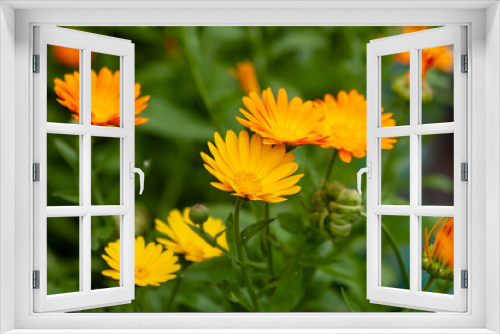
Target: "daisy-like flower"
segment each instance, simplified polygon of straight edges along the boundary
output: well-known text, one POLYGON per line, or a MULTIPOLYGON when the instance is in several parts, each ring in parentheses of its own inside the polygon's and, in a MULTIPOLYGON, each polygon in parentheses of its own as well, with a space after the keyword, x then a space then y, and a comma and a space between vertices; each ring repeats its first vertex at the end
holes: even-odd
POLYGON ((79 68, 80 58, 80 50, 76 49, 58 46, 51 46, 53 56, 57 62, 66 66, 73 68, 79 68))
POLYGON ((427 232, 427 228, 425 228, 424 239, 425 237, 425 250, 427 259, 431 265, 435 262, 453 269, 454 265, 454 217, 447 218, 443 217, 434 225, 429 233, 427 232), (443 223, 436 233, 435 239, 433 244, 429 246, 429 240, 435 230, 443 221, 443 223))
POLYGON ((260 200, 272 203, 281 202, 287 200, 283 196, 295 194, 302 189, 296 184, 304 174, 291 175, 298 169, 298 164, 294 162, 294 155, 290 152, 286 152, 285 145, 270 146, 264 144, 263 140, 258 134, 254 134, 250 141, 249 134, 245 131, 241 131, 239 137, 232 131, 228 131, 224 142, 219 133, 215 133, 215 145, 209 141, 208 145, 213 158, 202 152, 201 155, 205 163, 205 168, 221 182, 211 182, 211 185, 221 190, 230 192, 234 195, 251 200, 260 200))
MULTIPOLYGON (((170 212, 167 218, 167 224, 159 219, 155 220, 157 230, 169 238, 157 238, 157 241, 178 254, 185 254, 185 259, 194 262, 199 262, 214 257, 222 255, 222 250, 209 244, 191 229, 188 225, 194 225, 189 216, 190 208, 185 208, 182 214, 179 210, 175 209, 170 212)), ((216 219, 210 216, 203 224, 203 228, 207 234, 215 238, 218 235, 216 240, 217 244, 228 251, 225 228, 221 219, 216 219)))
MULTIPOLYGON (((422 65, 422 80, 424 80, 428 71, 432 68, 436 68, 442 71, 449 72, 453 71, 453 52, 450 46, 442 46, 438 47, 423 49, 421 53, 422 65)), ((399 62, 410 65, 410 52, 403 52, 395 55, 395 59, 399 62)), ((404 27, 402 34, 420 31, 429 29, 426 27, 404 27)), ((409 69, 407 75, 407 81, 409 78, 409 69)))
MULTIPOLYGON (((177 263, 178 257, 174 255, 173 250, 167 250, 163 251, 163 246, 151 242, 146 245, 143 236, 138 236, 135 241, 135 284, 139 286, 145 286, 149 285, 158 286, 162 283, 175 278, 176 276, 174 273, 180 269, 180 265, 177 263)), ((109 243, 105 248, 106 254, 101 255, 103 258, 112 269, 102 271, 103 275, 110 277, 116 280, 120 280, 120 238, 117 241, 109 243)))
MULTIPOLYGON (((338 150, 340 159, 347 163, 351 162, 352 157, 361 158, 366 155, 367 103, 364 96, 355 90, 351 90, 348 94, 344 90, 338 93, 337 98, 329 94, 325 95, 324 100, 317 100, 315 103, 315 109, 316 113, 324 115, 323 127, 319 132, 322 137, 326 137, 321 145, 322 147, 327 148, 333 147, 338 150)), ((396 126, 395 120, 392 117, 392 113, 384 113, 382 108, 381 122, 383 127, 396 126)), ((393 138, 382 138, 381 148, 385 150, 392 149, 397 140, 393 138)))
MULTIPOLYGON (((97 74, 93 69, 91 72, 91 124, 103 126, 118 126, 120 123, 120 71, 113 72, 104 66, 97 74)), ((66 107, 73 112, 72 117, 79 121, 80 110, 79 109, 79 72, 77 70, 72 74, 66 74, 63 81, 59 78, 54 79, 54 90, 58 97, 57 101, 62 105, 66 107)), ((141 87, 139 83, 135 83, 135 115, 140 114, 147 106, 147 102, 151 96, 145 96, 139 97, 141 87)), ((135 116, 135 125, 139 125, 148 121, 147 118, 135 116)))
POLYGON ((310 101, 303 102, 302 98, 294 97, 289 103, 285 89, 281 88, 278 93, 277 102, 270 88, 262 92, 262 99, 254 92, 243 98, 243 102, 248 111, 240 107, 240 111, 247 119, 237 117, 237 120, 242 124, 263 137, 263 143, 273 145, 285 144, 290 148, 298 145, 307 144, 320 144, 322 137, 318 133, 318 129, 322 126, 321 122, 323 118, 321 114, 312 112, 314 102, 310 101))
POLYGON ((247 61, 248 62, 242 62, 238 63, 235 69, 230 69, 230 74, 235 77, 238 81, 242 90, 247 94, 254 92, 260 95, 261 89, 259 83, 257 79, 255 68, 251 62, 247 61))

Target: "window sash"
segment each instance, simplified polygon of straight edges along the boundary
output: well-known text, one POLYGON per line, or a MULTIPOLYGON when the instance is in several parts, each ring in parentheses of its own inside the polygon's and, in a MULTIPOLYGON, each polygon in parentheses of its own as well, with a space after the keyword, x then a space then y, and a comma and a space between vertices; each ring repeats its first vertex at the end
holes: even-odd
POLYGON ((466 115, 467 97, 466 75, 461 73, 461 54, 467 54, 465 39, 466 27, 454 26, 395 36, 372 41, 368 44, 367 55, 368 72, 367 85, 368 89, 367 142, 367 163, 372 165, 372 176, 367 183, 367 297, 374 303, 427 310, 456 311, 465 312, 467 308, 467 289, 461 289, 460 271, 467 268, 467 235, 467 183, 460 180, 460 162, 467 162, 466 115), (455 217, 454 236, 454 295, 446 295, 421 291, 421 260, 422 252, 419 216, 440 216, 455 217), (421 55, 419 50, 444 45, 454 45, 454 123, 420 124, 421 106, 421 77, 420 73, 421 55), (421 135, 454 133, 454 206, 446 207, 420 205, 421 173, 421 135), (408 215, 410 219, 410 290, 381 287, 381 215, 408 215), (410 122, 409 126, 381 127, 381 68, 380 57, 410 51, 410 122), (410 140, 410 206, 381 205, 381 160, 380 137, 409 136, 410 140))
POLYGON ((134 69, 134 46, 130 41, 67 29, 43 26, 35 27, 34 44, 34 53, 40 55, 40 73, 33 74, 34 89, 34 162, 40 162, 40 181, 34 184, 34 270, 40 270, 40 289, 34 289, 34 312, 58 311, 63 312, 127 303, 131 301, 134 297, 134 180, 130 175, 129 167, 134 165, 134 128, 135 124, 134 69), (63 46, 80 50, 80 124, 64 124, 47 122, 47 45, 63 46), (47 295, 47 217, 80 217, 80 231, 79 235, 80 253, 80 288, 78 292, 51 295, 47 295), (80 139, 79 178, 80 206, 47 207, 47 133, 73 135, 78 135, 80 139), (120 287, 97 290, 91 290, 91 216, 120 215, 121 262, 120 267, 121 271, 120 287), (91 126, 91 52, 105 53, 120 57, 121 117, 120 128, 91 126), (91 136, 120 138, 120 168, 121 198, 120 205, 91 206, 91 136))

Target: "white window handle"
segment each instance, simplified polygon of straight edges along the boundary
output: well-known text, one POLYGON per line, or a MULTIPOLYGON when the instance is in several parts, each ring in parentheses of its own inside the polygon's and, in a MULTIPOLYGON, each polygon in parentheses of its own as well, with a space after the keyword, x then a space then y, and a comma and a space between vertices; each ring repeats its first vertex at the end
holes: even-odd
POLYGON ((129 164, 130 178, 133 179, 134 177, 134 173, 135 173, 139 174, 140 180, 140 189, 139 194, 142 195, 144 188, 144 172, 139 168, 135 168, 132 161, 129 164))
POLYGON ((367 177, 370 178, 371 178, 371 162, 369 162, 367 163, 368 167, 363 168, 358 171, 357 174, 357 188, 359 193, 362 194, 361 186, 362 184, 362 174, 367 173, 367 177))

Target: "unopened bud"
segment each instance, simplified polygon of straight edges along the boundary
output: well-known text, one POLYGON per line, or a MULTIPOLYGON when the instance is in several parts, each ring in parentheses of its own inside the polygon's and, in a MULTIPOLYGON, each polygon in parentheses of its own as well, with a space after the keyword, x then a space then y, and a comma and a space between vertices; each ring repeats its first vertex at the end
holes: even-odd
POLYGON ((205 206, 201 204, 196 204, 191 208, 189 213, 189 217, 192 222, 197 225, 201 225, 206 221, 207 221, 210 215, 210 213, 209 209, 205 206))

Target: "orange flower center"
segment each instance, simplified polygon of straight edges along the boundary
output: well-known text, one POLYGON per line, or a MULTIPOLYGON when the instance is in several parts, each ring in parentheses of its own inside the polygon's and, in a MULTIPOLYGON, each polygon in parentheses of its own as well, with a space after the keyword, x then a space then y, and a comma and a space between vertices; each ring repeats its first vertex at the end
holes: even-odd
POLYGON ((293 130, 288 127, 284 126, 277 126, 277 127, 273 129, 274 134, 276 138, 277 139, 284 142, 287 142, 295 140, 297 138, 296 133, 296 131, 291 131, 293 130))
POLYGON ((140 267, 137 267, 135 271, 135 276, 136 278, 141 279, 148 277, 149 273, 149 271, 144 268, 140 267))
POLYGON ((237 192, 244 194, 256 194, 261 192, 262 191, 262 187, 260 182, 253 173, 249 173, 243 172, 242 173, 238 173, 235 178, 235 183, 239 191, 237 192))

